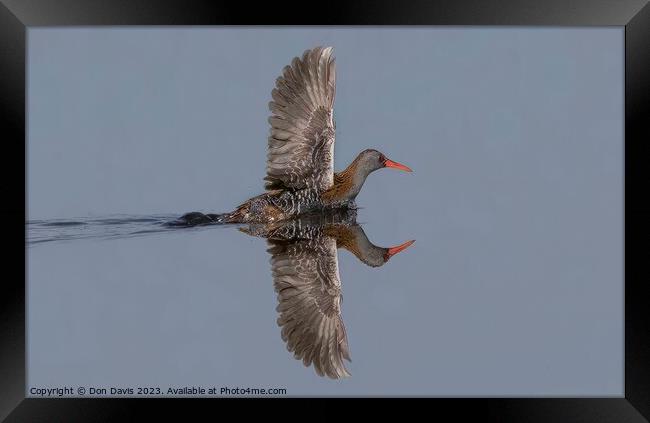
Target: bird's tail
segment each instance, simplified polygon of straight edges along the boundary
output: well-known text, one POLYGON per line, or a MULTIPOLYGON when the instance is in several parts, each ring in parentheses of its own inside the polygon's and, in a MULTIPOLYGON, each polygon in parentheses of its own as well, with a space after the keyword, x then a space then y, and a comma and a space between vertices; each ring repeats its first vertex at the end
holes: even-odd
POLYGON ((234 212, 230 213, 215 214, 211 213, 206 214, 199 212, 189 212, 174 220, 165 223, 166 226, 181 227, 190 227, 204 225, 226 224, 231 223, 238 223, 237 215, 234 212))

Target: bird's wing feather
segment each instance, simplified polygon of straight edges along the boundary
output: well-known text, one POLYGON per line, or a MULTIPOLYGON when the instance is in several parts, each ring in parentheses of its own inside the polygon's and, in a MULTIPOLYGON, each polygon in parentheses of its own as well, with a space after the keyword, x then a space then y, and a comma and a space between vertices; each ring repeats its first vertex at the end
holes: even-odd
POLYGON ((341 288, 335 239, 327 237, 290 242, 269 240, 271 257, 272 272, 279 303, 276 310, 280 313, 277 324, 281 327, 281 335, 289 351, 294 353, 295 358, 303 361, 305 366, 312 364, 319 375, 336 379, 349 376, 349 371, 344 367, 343 358, 350 360, 347 337, 341 314, 341 288))
POLYGON ((333 153, 335 137, 333 117, 333 106, 335 94, 335 60, 332 54, 332 48, 317 47, 304 52, 302 58, 294 58, 290 66, 285 67, 281 76, 277 78, 269 108, 272 113, 268 120, 271 126, 268 142, 266 188, 270 189, 287 188, 291 189, 314 188, 321 190, 329 189, 333 184, 333 153))

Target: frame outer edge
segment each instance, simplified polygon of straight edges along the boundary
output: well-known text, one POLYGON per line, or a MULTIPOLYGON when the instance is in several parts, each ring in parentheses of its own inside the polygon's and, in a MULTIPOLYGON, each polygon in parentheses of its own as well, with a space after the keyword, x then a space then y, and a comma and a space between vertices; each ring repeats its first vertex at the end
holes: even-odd
MULTIPOLYGON (((25 245, 25 193, 23 184, 16 183, 16 176, 14 166, 18 167, 25 157, 25 80, 26 26, 8 9, 0 3, 0 67, 2 73, 0 79, 0 126, 9 134, 4 140, 5 153, 13 156, 0 167, 0 177, 3 182, 3 203, 0 216, 3 222, 8 222, 2 239, 8 244, 25 245), (13 157, 16 151, 19 157, 13 157)), ((8 264, 3 273, 3 288, 0 302, 0 379, 0 420, 4 419, 25 397, 25 328, 25 285, 20 279, 23 275, 6 272, 25 263, 25 249, 8 248, 9 253, 3 253, 3 264, 8 264)))
POLYGON ((650 419, 650 365, 648 361, 650 354, 650 343, 649 322, 646 291, 648 278, 647 259, 650 250, 647 246, 648 235, 650 231, 649 219, 650 215, 650 207, 642 201, 649 177, 647 161, 650 156, 650 128, 648 124, 648 107, 650 103, 650 55, 648 49, 650 37, 650 2, 643 7, 625 26, 625 178, 626 182, 625 209, 625 350, 625 396, 629 403, 645 417, 650 419))
MULTIPOLYGON (((96 1, 88 0, 88 5, 83 8, 80 1, 64 1, 69 6, 79 5, 79 10, 51 6, 40 9, 44 1, 3 0, 0 4, 0 68, 5 72, 0 79, 0 103, 3 112, 0 116, 3 126, 16 134, 11 140, 24 139, 25 121, 25 65, 27 25, 96 25, 151 23, 162 20, 172 24, 195 23, 218 20, 229 20, 238 15, 236 8, 217 6, 209 9, 213 14, 190 18, 187 12, 170 18, 164 14, 169 11, 170 2, 161 1, 165 7, 149 15, 155 7, 152 2, 144 15, 133 7, 116 14, 114 10, 104 16, 96 1)), ((558 1, 549 0, 553 7, 523 16, 520 7, 505 18, 480 13, 470 18, 455 9, 434 19, 438 21, 471 22, 476 24, 525 25, 545 25, 625 25, 626 38, 625 59, 625 79, 626 135, 638 134, 636 146, 626 142, 626 166, 635 160, 636 175, 626 170, 626 182, 638 177, 644 183, 648 178, 641 159, 649 157, 650 147, 642 142, 650 137, 643 106, 649 103, 650 86, 647 79, 650 74, 650 57, 642 57, 650 37, 650 7, 646 1, 632 0, 621 1, 616 14, 608 17, 606 11, 613 11, 613 6, 606 7, 602 1, 594 1, 594 9, 585 14, 584 6, 564 18, 557 19, 558 1), (548 10, 554 12, 544 19, 539 19, 548 10)), ((0 297, 0 337, 3 341, 0 348, 0 420, 4 419, 22 401, 26 406, 25 393, 25 291, 9 291, 0 297)), ((639 295, 641 281, 637 277, 636 286, 626 284, 625 393, 626 401, 642 415, 650 417, 650 404, 646 403, 650 395, 650 373, 647 362, 650 352, 647 311, 631 303, 631 299, 639 295)), ((650 214, 650 210, 636 203, 633 209, 626 195, 626 224, 634 223, 638 249, 648 232, 648 224, 641 220, 650 214), (643 230, 636 230, 636 225, 643 225, 643 230)), ((25 201, 21 204, 4 206, 1 212, 3 217, 12 221, 23 219, 17 232, 11 227, 11 240, 19 233, 24 243, 25 201)), ((626 231, 626 272, 633 259, 639 264, 643 263, 647 250, 632 252, 628 243, 632 231, 626 231)), ((379 12, 379 20, 402 20, 403 16, 386 18, 379 12)), ((9 170, 2 169, 3 176, 11 181, 9 170)), ((513 4, 508 1, 501 5, 505 10, 513 4)), ((418 19, 431 19, 431 12, 418 19)), ((580 1, 567 1, 567 3, 585 5, 580 1)), ((21 249, 18 257, 25 257, 25 250, 21 249)), ((200 8, 206 8, 206 2, 199 2, 200 8)), ((359 16, 358 10, 351 10, 352 15, 359 16)), ((147 2, 134 0, 137 6, 147 2)))

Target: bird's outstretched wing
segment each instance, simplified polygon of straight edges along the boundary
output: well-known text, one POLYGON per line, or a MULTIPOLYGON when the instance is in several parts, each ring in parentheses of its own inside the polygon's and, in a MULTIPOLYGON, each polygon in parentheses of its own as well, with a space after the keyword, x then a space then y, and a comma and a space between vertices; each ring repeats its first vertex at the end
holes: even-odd
POLYGON ((317 47, 304 52, 302 58, 295 57, 290 66, 285 67, 281 76, 276 79, 276 87, 272 92, 272 101, 268 104, 272 114, 268 119, 271 126, 268 142, 266 189, 291 189, 314 188, 322 190, 330 188, 333 183, 333 153, 335 137, 333 114, 333 108, 335 93, 335 61, 332 48, 317 47))
POLYGON ((303 361, 305 366, 312 364, 319 375, 337 379, 350 375, 343 362, 344 358, 350 360, 347 337, 341 314, 341 288, 335 239, 327 237, 288 242, 269 239, 273 279, 279 302, 276 310, 280 313, 278 324, 281 328, 281 335, 289 351, 294 353, 295 358, 303 361))

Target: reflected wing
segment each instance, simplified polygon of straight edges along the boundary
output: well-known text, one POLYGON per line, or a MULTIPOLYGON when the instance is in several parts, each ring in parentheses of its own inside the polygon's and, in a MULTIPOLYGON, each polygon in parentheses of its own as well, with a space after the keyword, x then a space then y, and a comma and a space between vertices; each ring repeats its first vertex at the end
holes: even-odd
POLYGON ((268 143, 266 189, 288 188, 292 189, 313 188, 324 190, 333 185, 333 151, 335 139, 333 117, 333 106, 335 94, 335 61, 332 55, 332 48, 317 47, 306 51, 301 58, 295 57, 290 66, 284 67, 282 75, 276 81, 276 87, 272 92, 272 101, 268 104, 272 114, 269 119, 271 127, 268 143))
POLYGON ((281 335, 289 351, 294 353, 295 358, 302 360, 306 367, 313 363, 316 373, 335 379, 350 375, 343 363, 343 358, 350 361, 347 337, 340 311, 341 297, 341 289, 335 239, 328 237, 291 242, 269 240, 273 279, 279 302, 276 310, 280 313, 278 324, 282 328, 281 335))

